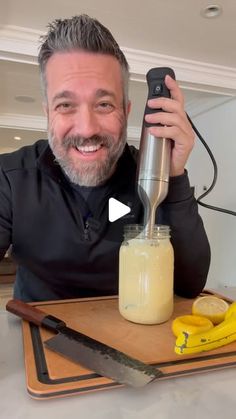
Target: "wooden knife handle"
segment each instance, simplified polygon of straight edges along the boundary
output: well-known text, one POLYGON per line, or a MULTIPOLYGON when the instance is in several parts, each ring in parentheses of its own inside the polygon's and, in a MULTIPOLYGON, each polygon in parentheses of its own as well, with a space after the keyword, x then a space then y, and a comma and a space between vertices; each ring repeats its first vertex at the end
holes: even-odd
POLYGON ((23 319, 31 322, 38 326, 42 324, 44 319, 47 315, 47 314, 32 306, 22 301, 15 299, 9 300, 6 306, 6 310, 22 318, 23 319))
POLYGON ((62 328, 66 327, 66 323, 60 319, 59 319, 40 310, 20 300, 12 299, 7 303, 6 307, 7 311, 8 311, 38 326, 43 326, 51 330, 58 332, 62 328))

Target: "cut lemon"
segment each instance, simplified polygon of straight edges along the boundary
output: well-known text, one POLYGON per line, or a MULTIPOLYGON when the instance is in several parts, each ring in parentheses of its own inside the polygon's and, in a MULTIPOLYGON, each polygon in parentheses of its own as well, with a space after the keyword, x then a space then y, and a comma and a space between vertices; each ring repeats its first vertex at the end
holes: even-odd
POLYGON ((189 334, 194 334, 204 332, 209 330, 213 327, 213 323, 208 319, 207 318, 195 315, 186 315, 178 317, 172 321, 172 331, 176 337, 178 337, 180 333, 185 332, 189 334))
POLYGON ((236 301, 234 301, 234 302, 230 304, 228 309, 225 315, 225 320, 232 316, 233 315, 235 315, 236 317, 236 301))
POLYGON ((195 315, 203 316, 207 318, 212 321, 213 324, 218 324, 222 322, 225 318, 226 313, 229 307, 228 303, 222 299, 214 296, 202 296, 204 297, 200 297, 195 300, 192 306, 192 314, 195 315))

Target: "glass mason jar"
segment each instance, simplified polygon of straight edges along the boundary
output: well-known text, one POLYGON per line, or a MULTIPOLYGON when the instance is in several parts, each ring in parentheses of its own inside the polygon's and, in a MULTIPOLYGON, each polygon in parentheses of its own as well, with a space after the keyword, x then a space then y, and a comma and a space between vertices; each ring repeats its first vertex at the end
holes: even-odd
POLYGON ((155 225, 152 239, 146 238, 143 226, 139 225, 126 225, 124 232, 124 240, 120 247, 119 260, 119 310, 121 315, 128 320, 136 323, 145 324, 158 324, 166 321, 171 317, 173 310, 173 282, 174 260, 173 249, 170 240, 170 230, 168 226, 162 225, 155 225))

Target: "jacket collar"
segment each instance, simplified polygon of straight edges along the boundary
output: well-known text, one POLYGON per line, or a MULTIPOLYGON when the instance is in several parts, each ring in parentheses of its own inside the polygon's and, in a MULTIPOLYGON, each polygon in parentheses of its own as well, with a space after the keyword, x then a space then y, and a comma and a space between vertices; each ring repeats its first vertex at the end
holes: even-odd
POLYGON ((37 160, 37 165, 39 169, 46 173, 55 180, 59 183, 66 180, 64 173, 60 166, 55 160, 55 158, 47 141, 47 145, 44 149, 39 156, 37 160))

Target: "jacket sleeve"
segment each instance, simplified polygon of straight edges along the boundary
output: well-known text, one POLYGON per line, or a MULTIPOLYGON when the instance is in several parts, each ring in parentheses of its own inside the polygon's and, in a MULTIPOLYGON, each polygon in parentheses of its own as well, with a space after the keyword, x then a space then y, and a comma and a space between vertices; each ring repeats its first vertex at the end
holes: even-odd
POLYGON ((185 174, 174 178, 170 178, 169 191, 167 196, 157 213, 157 222, 163 224, 169 225, 171 230, 171 240, 174 250, 174 290, 176 294, 184 297, 193 298, 197 296, 205 286, 210 263, 210 247, 201 217, 198 213, 198 205, 193 193, 193 188, 190 187, 187 172, 185 174))
POLYGON ((11 243, 12 231, 12 216, 11 195, 11 191, 10 186, 8 180, 0 166, 0 260, 3 258, 11 243))

